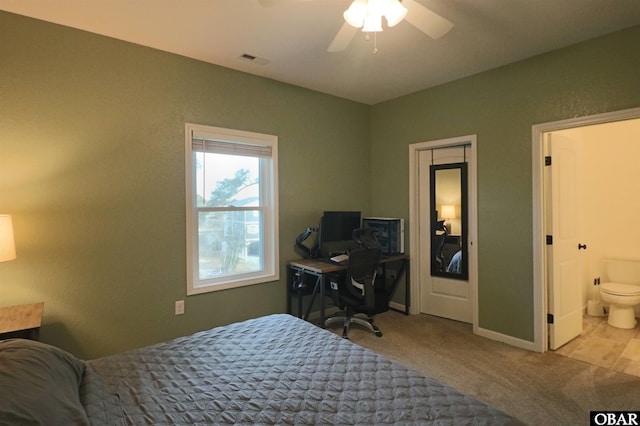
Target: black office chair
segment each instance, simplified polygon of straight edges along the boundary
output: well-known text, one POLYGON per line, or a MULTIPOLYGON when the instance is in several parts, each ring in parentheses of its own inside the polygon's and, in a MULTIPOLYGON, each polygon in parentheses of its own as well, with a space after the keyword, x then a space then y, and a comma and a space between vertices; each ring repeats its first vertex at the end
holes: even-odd
POLYGON ((371 248, 376 248, 380 247, 376 234, 377 234, 376 229, 371 227, 365 227, 363 228, 357 228, 352 231, 352 238, 354 242, 360 247, 371 248))
POLYGON ((359 324, 374 332, 379 338, 383 334, 373 323, 373 315, 389 310, 391 291, 385 288, 384 283, 376 285, 377 271, 382 250, 378 247, 360 247, 350 251, 346 276, 342 277, 335 276, 330 278, 330 289, 334 302, 341 310, 333 316, 325 319, 325 327, 337 322, 343 323, 343 330, 342 337, 347 338, 351 324, 359 324))

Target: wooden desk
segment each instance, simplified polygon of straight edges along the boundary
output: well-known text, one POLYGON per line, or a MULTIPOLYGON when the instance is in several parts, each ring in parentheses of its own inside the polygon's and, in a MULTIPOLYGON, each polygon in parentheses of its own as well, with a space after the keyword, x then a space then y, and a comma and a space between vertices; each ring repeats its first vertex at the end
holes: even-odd
POLYGON ((26 337, 32 339, 36 338, 41 325, 44 302, 0 308, 0 339, 5 339, 15 337, 26 337))
MULTIPOLYGON (((316 295, 320 295, 320 326, 324 328, 326 287, 325 279, 327 274, 343 272, 347 270, 347 264, 337 264, 332 262, 327 259, 296 259, 288 262, 287 273, 287 312, 291 314, 292 308, 292 299, 294 295, 298 295, 298 317, 308 320, 316 295), (304 279, 311 276, 313 282, 312 287, 307 293, 311 295, 311 300, 307 306, 306 312, 303 314, 302 297, 304 292, 294 290, 292 286, 297 275, 300 275, 304 279)), ((380 259, 380 265, 383 269, 385 280, 386 278, 386 268, 396 265, 393 286, 396 287, 399 280, 404 274, 405 286, 405 309, 404 313, 408 315, 410 302, 410 286, 409 255, 396 255, 394 256, 385 256, 380 259)))

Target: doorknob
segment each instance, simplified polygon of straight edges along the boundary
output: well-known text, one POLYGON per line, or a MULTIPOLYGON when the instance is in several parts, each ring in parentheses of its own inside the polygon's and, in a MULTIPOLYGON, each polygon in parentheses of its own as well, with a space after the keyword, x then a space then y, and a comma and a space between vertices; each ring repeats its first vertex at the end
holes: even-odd
POLYGON ((580 244, 579 242, 578 247, 579 251, 581 249, 585 249, 586 251, 587 247, 586 244, 580 244))

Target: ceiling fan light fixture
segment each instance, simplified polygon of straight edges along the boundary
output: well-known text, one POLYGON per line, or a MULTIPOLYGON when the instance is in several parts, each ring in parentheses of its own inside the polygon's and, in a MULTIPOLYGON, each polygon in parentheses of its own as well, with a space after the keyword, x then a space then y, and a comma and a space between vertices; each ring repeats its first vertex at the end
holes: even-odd
POLYGON ((343 14, 345 21, 350 25, 356 28, 360 28, 363 27, 365 19, 367 15, 367 7, 368 5, 367 0, 354 0, 348 9, 343 14))
POLYGON ((388 6, 389 0, 368 0, 367 3, 367 12, 370 14, 380 15, 380 16, 384 15, 386 10, 388 6))
POLYGON ((383 31, 382 26, 382 15, 369 14, 365 19, 362 29, 363 32, 379 32, 383 31))
POLYGON ((378 32, 382 31, 382 16, 386 18, 388 26, 392 27, 402 21, 406 15, 408 10, 401 4, 399 0, 354 0, 348 9, 343 14, 345 21, 350 25, 356 28, 363 28, 363 32, 378 32))
MULTIPOLYGON (((349 8, 343 12, 345 21, 327 49, 328 52, 337 52, 345 50, 350 43, 358 28, 367 34, 365 39, 369 40, 369 33, 374 32, 374 44, 376 33, 383 31, 382 18, 385 18, 389 28, 393 27, 404 20, 425 34, 434 39, 438 39, 448 33, 454 25, 450 21, 418 3, 417 0, 352 0, 349 8)), ((295 1, 293 0, 258 0, 263 2, 272 1, 295 1)), ((374 54, 378 48, 374 46, 374 54)))
POLYGON ((404 19, 408 11, 398 0, 389 0, 384 15, 387 21, 388 27, 393 27, 404 19))

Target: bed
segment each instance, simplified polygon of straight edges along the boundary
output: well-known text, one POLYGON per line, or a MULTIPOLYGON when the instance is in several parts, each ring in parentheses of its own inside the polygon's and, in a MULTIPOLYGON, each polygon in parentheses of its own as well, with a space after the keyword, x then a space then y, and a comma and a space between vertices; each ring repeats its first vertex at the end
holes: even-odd
POLYGON ((328 331, 286 314, 276 314, 208 330, 147 347, 89 361, 83 361, 60 349, 39 342, 17 339, 0 342, 0 424, 83 424, 100 425, 249 424, 385 424, 499 425, 519 423, 502 412, 328 331))

